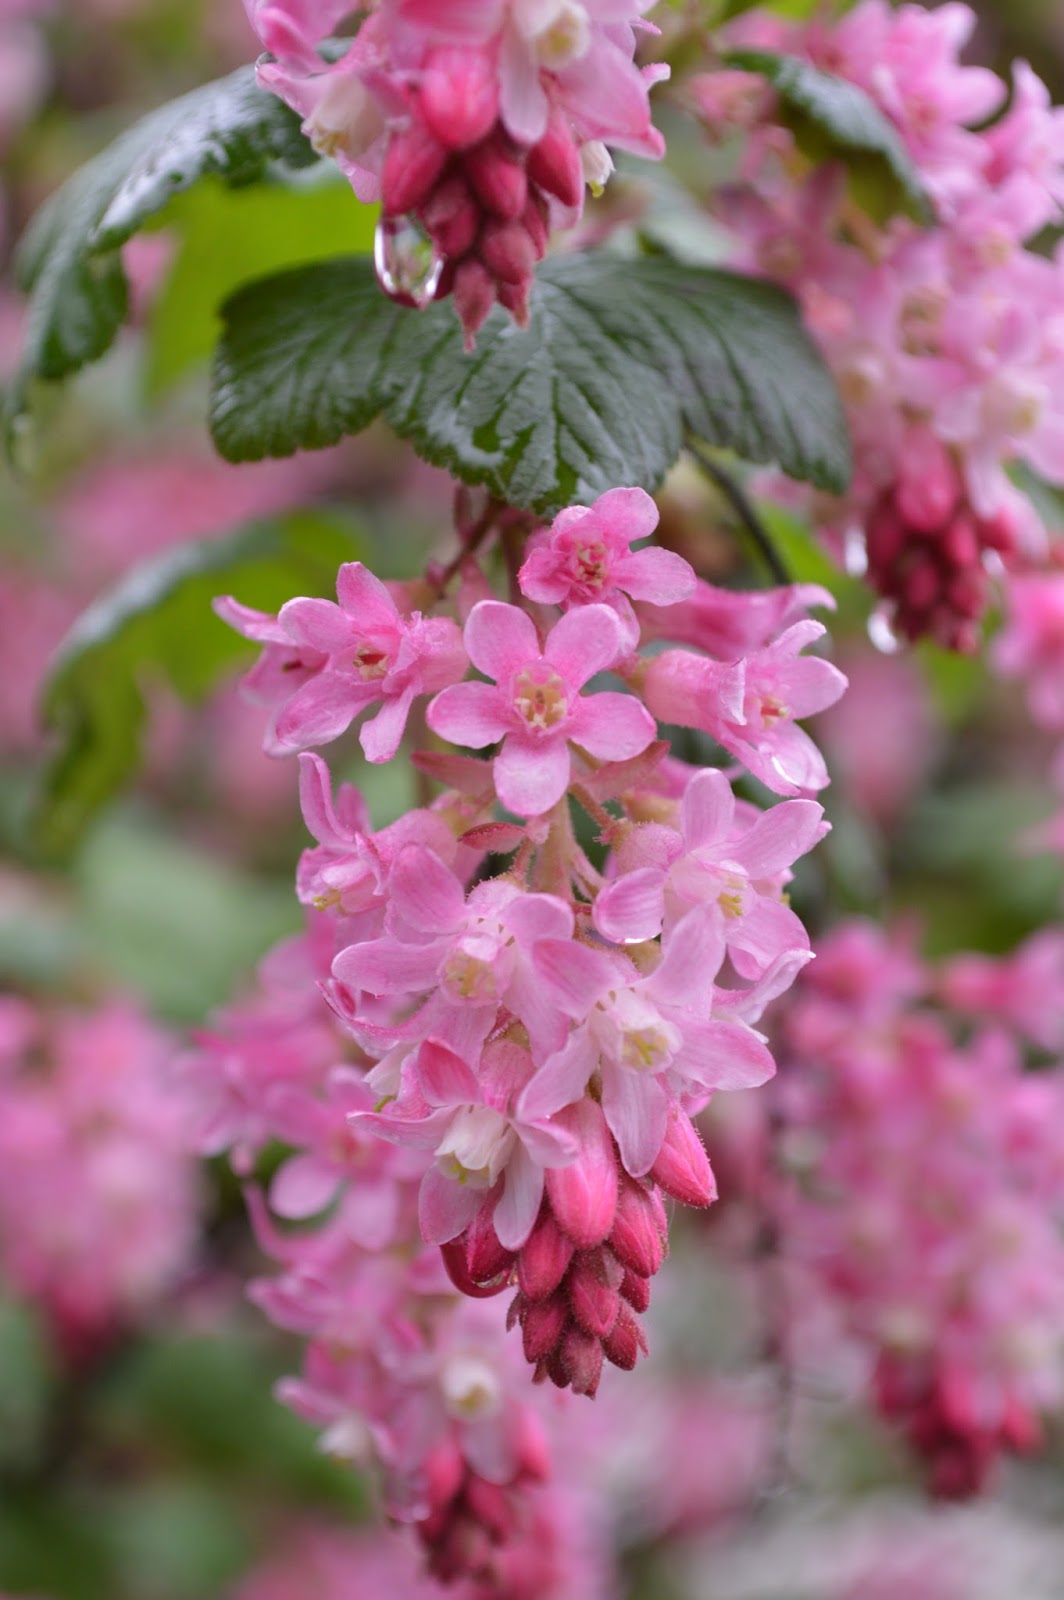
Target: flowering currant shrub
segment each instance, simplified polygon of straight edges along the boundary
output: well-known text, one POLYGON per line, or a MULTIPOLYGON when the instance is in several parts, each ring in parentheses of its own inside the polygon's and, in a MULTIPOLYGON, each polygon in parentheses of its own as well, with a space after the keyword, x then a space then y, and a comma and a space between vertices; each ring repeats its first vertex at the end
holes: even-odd
MULTIPOLYGON (((711 1538, 716 1600, 781 1591, 816 1600, 901 1592, 980 1600, 920 1519, 922 1501, 991 1497, 1002 1474, 1054 1472, 1054 1420, 1064 1408, 1064 944, 1058 863, 1064 841, 1064 114, 1032 64, 978 65, 977 15, 961 4, 583 0, 228 0, 180 24, 227 73, 151 113, 69 179, 28 225, 0 303, 7 450, 40 491, 12 487, 20 538, 0 577, 0 838, 15 840, 0 886, 0 1280, 0 1458, 0 1590, 93 1600, 395 1593, 477 1600, 701 1599, 711 1538), (90 1590, 83 1526, 69 1583, 9 1521, 46 1529, 140 1489, 90 1590), (841 1479, 887 1484, 918 1531, 895 1561, 890 1518, 833 1538, 841 1479), (21 1457, 32 1399, 7 1403, 8 1345, 39 1326, 54 1387, 21 1457), (205 1571, 155 1572, 152 1527, 171 1556, 202 1521, 205 1571), (119 347, 61 406, 41 396, 119 347)), ((37 198, 66 101, 111 115, 94 29, 116 29, 115 81, 172 26, 132 0, 0 4, 0 143, 14 218, 37 198)), ((1002 1592, 1053 1597, 1005 1562, 1002 1592)))

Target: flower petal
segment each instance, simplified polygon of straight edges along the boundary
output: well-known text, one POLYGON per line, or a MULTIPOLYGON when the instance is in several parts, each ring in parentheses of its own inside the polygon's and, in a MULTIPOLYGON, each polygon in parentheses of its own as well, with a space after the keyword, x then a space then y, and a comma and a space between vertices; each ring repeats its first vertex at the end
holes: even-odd
POLYGON ((454 685, 443 690, 428 706, 426 720, 431 731, 451 743, 477 749, 496 743, 504 736, 511 724, 506 714, 506 706, 497 688, 487 683, 472 682, 454 685))
POLYGON ((539 816, 548 811, 563 797, 570 779, 571 757, 564 735, 532 743, 510 733, 493 763, 496 791, 503 806, 518 815, 529 817, 539 816))
POLYGON ((465 647, 474 666, 481 672, 505 686, 514 672, 527 663, 540 658, 541 650, 534 623, 529 615, 518 607, 493 600, 484 600, 474 606, 466 623, 464 637, 465 647))
POLYGON ((544 656, 573 688, 580 688, 596 674, 614 665, 623 653, 624 638, 622 628, 616 613, 611 607, 600 604, 575 607, 559 620, 549 635, 543 651, 544 656))
POLYGON ((607 1123, 617 1142, 624 1167, 634 1177, 644 1176, 656 1159, 666 1132, 669 1100, 663 1085, 651 1074, 634 1071, 605 1060, 602 1065, 602 1105, 607 1123))

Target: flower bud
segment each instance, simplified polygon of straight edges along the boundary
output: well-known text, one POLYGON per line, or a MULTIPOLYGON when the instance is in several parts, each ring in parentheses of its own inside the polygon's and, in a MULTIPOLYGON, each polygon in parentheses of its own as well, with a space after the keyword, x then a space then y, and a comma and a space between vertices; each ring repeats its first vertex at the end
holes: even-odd
POLYGON ((692 1206, 705 1207, 713 1202, 717 1195, 716 1183, 702 1141, 686 1113, 674 1106, 671 1113, 664 1141, 650 1173, 651 1177, 668 1193, 681 1202, 692 1206))
POLYGON ((593 1100, 585 1099, 557 1114, 555 1121, 576 1138, 580 1146, 580 1155, 571 1166, 549 1169, 546 1174, 547 1193, 558 1225, 578 1247, 591 1248, 609 1237, 616 1213, 618 1197, 618 1167, 613 1142, 600 1107, 593 1100))
POLYGON ((436 139, 450 150, 464 150, 485 138, 497 120, 499 107, 496 77, 491 59, 483 52, 454 47, 437 49, 432 54, 420 83, 420 108, 426 124, 436 139))

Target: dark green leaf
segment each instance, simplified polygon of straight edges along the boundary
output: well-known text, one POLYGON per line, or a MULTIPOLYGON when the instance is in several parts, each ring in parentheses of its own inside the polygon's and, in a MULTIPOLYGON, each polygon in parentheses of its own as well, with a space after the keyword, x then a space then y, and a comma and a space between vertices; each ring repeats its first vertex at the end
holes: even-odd
POLYGON ((35 837, 49 856, 69 852, 91 818, 137 770, 145 716, 143 688, 152 679, 164 681, 187 700, 201 699, 248 653, 245 643, 211 613, 211 599, 236 590, 245 603, 272 610, 296 593, 333 594, 338 564, 359 555, 357 541, 349 526, 321 515, 296 515, 271 524, 256 525, 228 539, 187 544, 134 571, 87 609, 61 646, 44 691, 43 717, 59 744, 47 772, 35 820, 35 837))
POLYGON ((621 483, 656 488, 680 452, 685 431, 756 462, 776 462, 791 475, 835 492, 845 488, 850 472, 849 441, 838 395, 787 294, 764 283, 658 258, 625 261, 600 254, 550 259, 539 271, 526 330, 496 309, 468 355, 452 305, 445 302, 418 313, 398 307, 381 295, 367 262, 337 261, 285 273, 245 288, 222 309, 226 330, 215 363, 211 429, 221 454, 234 462, 328 446, 382 415, 427 459, 521 507, 548 512, 621 483))
POLYGON ((262 179, 274 161, 303 167, 317 159, 299 129, 299 118, 276 97, 257 86, 252 68, 244 68, 154 111, 71 177, 38 213, 19 248, 17 270, 21 287, 32 295, 26 343, 8 407, 11 421, 24 412, 31 379, 61 380, 106 353, 128 312, 128 288, 119 253, 121 246, 175 195, 209 173, 235 186, 262 179))
POLYGON ((933 209, 914 165, 896 129, 863 90, 847 80, 825 72, 798 58, 764 51, 742 50, 727 53, 726 64, 763 75, 776 91, 782 103, 785 119, 805 154, 818 163, 841 159, 847 166, 854 198, 872 215, 881 221, 900 210, 927 224, 934 220, 933 209))

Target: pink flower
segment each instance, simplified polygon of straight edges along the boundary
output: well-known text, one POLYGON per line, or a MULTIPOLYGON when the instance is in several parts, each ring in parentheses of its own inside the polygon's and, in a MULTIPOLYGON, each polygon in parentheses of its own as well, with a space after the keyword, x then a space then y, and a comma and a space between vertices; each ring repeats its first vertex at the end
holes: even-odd
POLYGON ((830 663, 817 657, 802 657, 799 652, 826 631, 821 624, 810 620, 792 625, 770 645, 747 656, 737 665, 741 676, 713 661, 679 651, 667 651, 651 661, 645 684, 647 705, 660 720, 703 729, 715 738, 753 774, 777 794, 794 795, 823 788, 830 781, 821 753, 794 719, 814 714, 837 702, 847 686, 844 675, 830 663))
POLYGON ((541 942, 534 958, 545 980, 562 994, 561 1005, 578 1024, 561 1050, 545 1061, 519 1101, 523 1115, 536 1119, 547 1117, 582 1098, 593 1073, 600 1076, 602 1109, 628 1172, 640 1178, 652 1168, 665 1137, 671 1098, 691 1088, 705 1100, 714 1089, 751 1087, 767 1081, 775 1067, 760 1037, 742 1024, 710 1019, 713 980, 723 956, 723 944, 707 920, 694 911, 672 930, 659 966, 645 978, 625 958, 551 940, 541 942))
POLYGON ((367 708, 382 702, 382 710, 362 727, 359 740, 369 761, 390 761, 399 747, 412 703, 420 695, 433 693, 463 676, 467 662, 456 624, 447 618, 403 617, 386 586, 357 561, 342 565, 337 576, 338 605, 324 599, 298 598, 285 603, 276 619, 238 604, 231 596, 214 602, 217 613, 244 636, 266 645, 262 659, 245 681, 248 694, 276 710, 265 744, 271 754, 282 754, 335 740, 367 708))
POLYGON ((653 741, 656 726, 645 708, 633 697, 608 691, 583 698, 579 692, 592 677, 615 664, 624 647, 623 632, 615 612, 605 605, 589 605, 568 613, 553 628, 541 650, 532 618, 516 607, 485 600, 474 607, 465 628, 465 645, 473 665, 496 683, 464 683, 444 690, 428 707, 429 727, 442 738, 476 749, 504 740, 492 768, 501 804, 519 815, 538 816, 550 810, 564 796, 570 780, 570 741, 600 760, 625 760, 641 753, 653 741))
POLYGON ((434 1040, 427 1040, 404 1070, 404 1085, 397 1100, 385 1111, 360 1117, 386 1139, 434 1150, 437 1163, 426 1172, 420 1191, 420 1215, 423 1238, 438 1245, 457 1237, 472 1221, 488 1194, 501 1181, 501 1190, 493 1214, 496 1236, 506 1249, 518 1249, 532 1230, 543 1197, 544 1169, 567 1165, 577 1154, 577 1145, 563 1130, 516 1108, 521 1091, 534 1071, 530 1055, 516 1046, 500 1043, 488 1047, 476 1076, 456 1053, 434 1040))
POLYGON ((366 1043, 432 1035, 458 1049, 473 1051, 484 1042, 502 1004, 523 1022, 534 1045, 552 1049, 563 1024, 554 997, 533 969, 532 956, 539 939, 571 939, 575 919, 569 906, 555 896, 525 893, 510 879, 488 880, 466 896, 458 877, 429 849, 413 844, 399 854, 389 880, 390 932, 380 939, 349 945, 333 961, 333 977, 345 990, 381 996, 427 995, 425 1006, 393 1030, 378 1027, 361 1032, 366 1043))
POLYGON ((821 806, 809 800, 790 800, 762 813, 746 829, 736 825, 735 799, 725 774, 710 769, 694 776, 682 798, 681 835, 662 827, 637 830, 627 857, 634 865, 605 886, 595 902, 594 923, 603 936, 619 944, 655 938, 697 905, 711 920, 718 939, 725 942, 738 972, 746 978, 759 978, 786 950, 808 950, 808 938, 801 922, 774 890, 777 881, 798 857, 813 847, 827 830, 821 806))
POLYGON ((639 643, 639 627, 629 600, 643 600, 666 608, 693 595, 697 579, 690 565, 673 551, 652 547, 631 551, 632 542, 651 535, 659 522, 658 509, 647 492, 637 488, 619 488, 606 492, 591 507, 575 506, 560 513, 541 542, 534 544, 518 576, 522 592, 533 601, 570 608, 602 601, 617 611, 632 649, 639 643))

